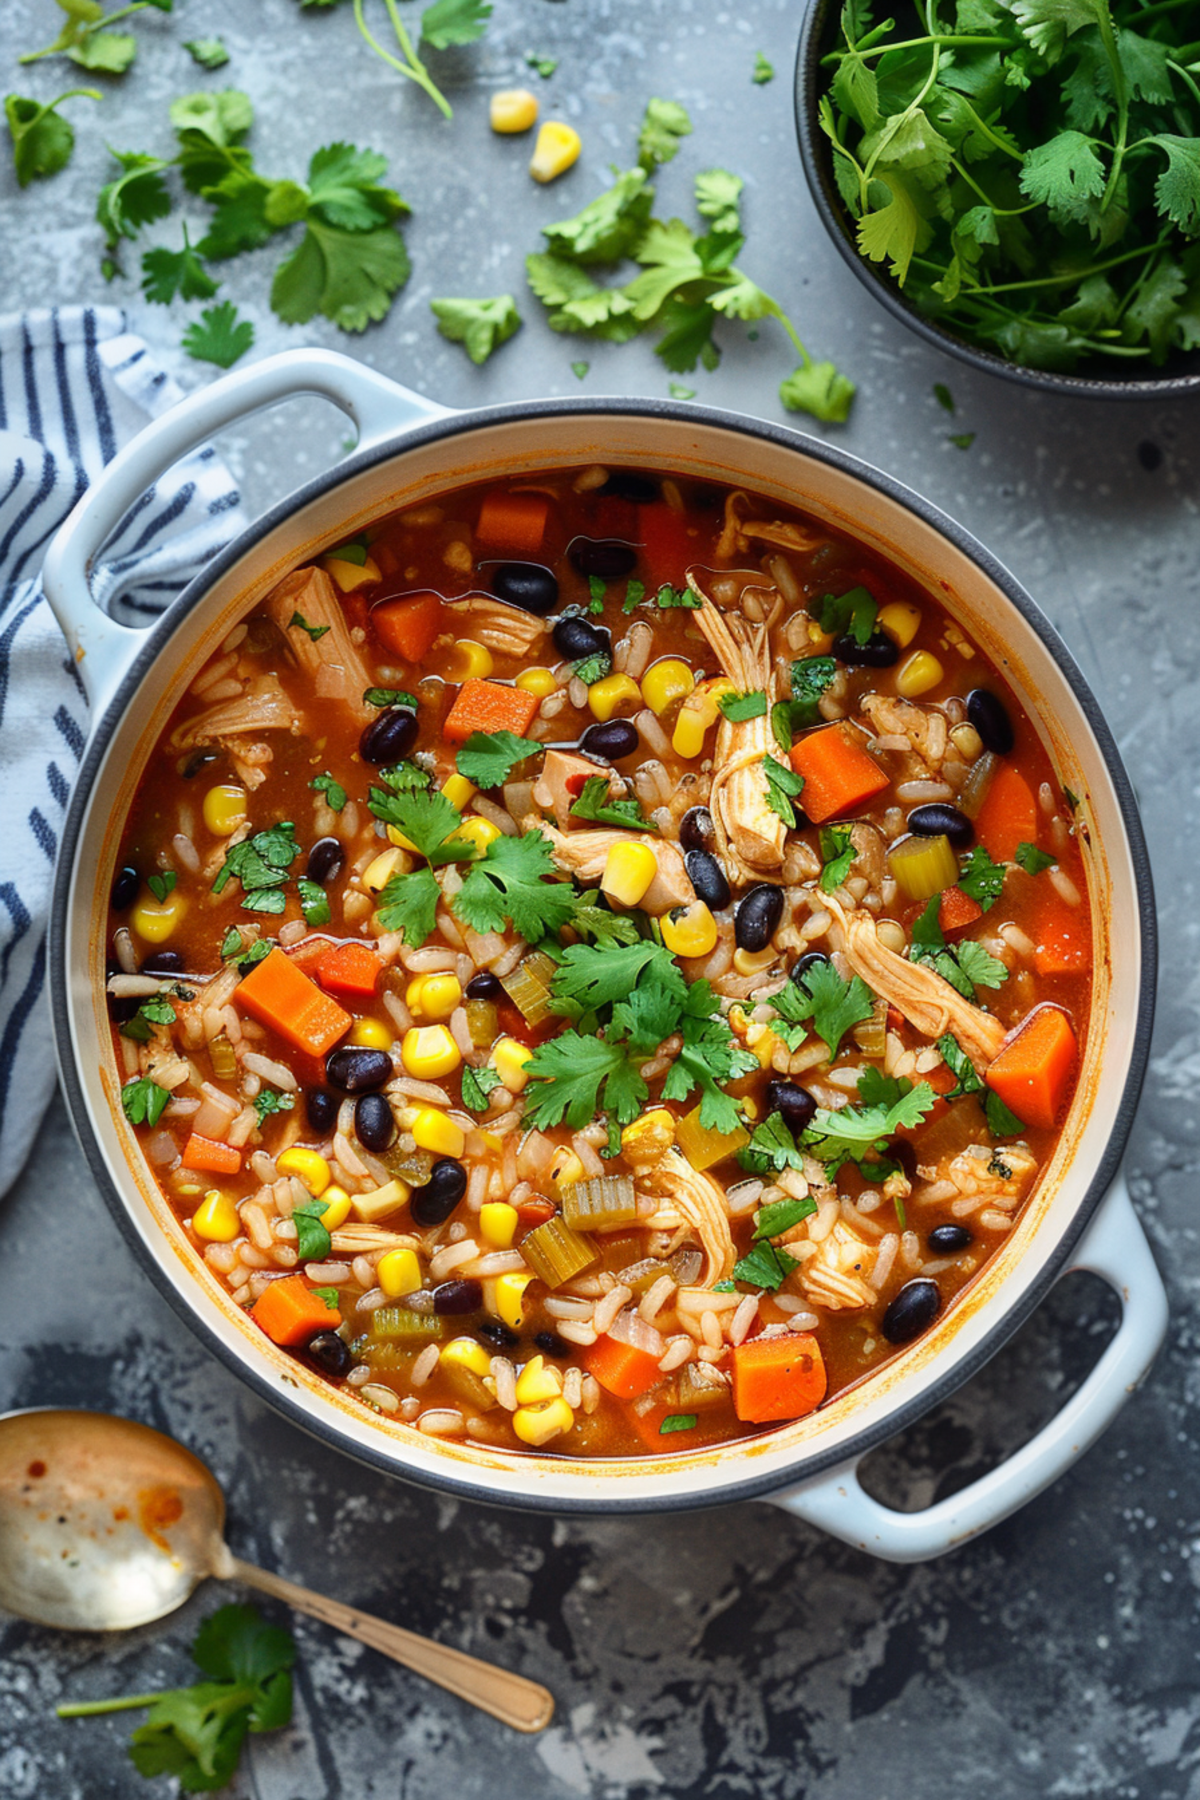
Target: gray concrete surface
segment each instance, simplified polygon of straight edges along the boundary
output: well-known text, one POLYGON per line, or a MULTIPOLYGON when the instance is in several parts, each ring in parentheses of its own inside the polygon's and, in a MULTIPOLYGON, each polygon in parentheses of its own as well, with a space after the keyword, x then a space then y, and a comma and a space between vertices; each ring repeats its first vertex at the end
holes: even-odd
MULTIPOLYGON (((665 394, 668 384, 648 345, 585 346, 549 333, 524 290, 522 260, 544 222, 572 212, 602 187, 609 160, 626 163, 646 96, 679 97, 697 129, 660 181, 660 213, 687 212, 692 172, 719 163, 747 176, 748 269, 790 309, 815 353, 834 356, 861 386, 852 422, 829 435, 945 506, 1010 564, 1066 636, 1106 709, 1140 794, 1157 876, 1164 966, 1150 1078, 1129 1153, 1130 1180, 1172 1292, 1169 1343, 1148 1386, 1071 1474, 992 1535, 933 1567, 885 1568, 757 1504, 678 1518, 560 1522, 466 1507, 366 1475, 266 1412, 208 1358, 128 1257, 57 1107, 21 1182, 0 1211, 0 1405, 79 1404, 123 1411, 173 1431, 211 1461, 229 1487, 232 1542, 243 1555, 545 1680, 560 1698, 557 1722, 541 1739, 521 1741, 387 1664, 301 1621, 297 1721, 286 1737, 254 1740, 232 1792, 265 1800, 441 1800, 618 1800, 942 1800, 1074 1796, 1179 1800, 1200 1795, 1197 1599, 1200 1528, 1195 1431, 1200 940, 1197 928, 1200 407, 1096 406, 1031 396, 930 352, 870 302, 822 236, 795 157, 789 78, 800 8, 775 0, 736 10, 716 0, 499 0, 486 43, 441 59, 457 114, 450 126, 360 46, 348 5, 327 14, 284 0, 178 0, 175 19, 142 15, 140 64, 93 112, 77 104, 78 149, 66 173, 23 194, 0 168, 0 309, 100 295, 94 193, 109 171, 105 147, 167 149, 169 99, 198 86, 242 85, 259 110, 252 142, 263 168, 296 174, 316 146, 340 135, 381 148, 414 212, 406 233, 415 272, 385 324, 352 341, 323 324, 290 332, 267 309, 271 249, 228 266, 225 290, 257 324, 257 355, 299 341, 336 344, 452 405, 562 392, 665 394), (490 137, 487 97, 518 78, 579 127, 586 147, 576 170, 545 192, 525 176, 526 145, 490 137), (516 293, 527 325, 482 371, 433 331, 431 296, 516 293), (179 40, 222 32, 233 61, 215 77, 193 69, 179 40), (545 85, 522 66, 528 48, 561 58, 545 85), (780 71, 765 89, 748 80, 758 48, 780 71), (931 394, 948 381, 958 409, 951 422, 931 394), (957 429, 978 434, 966 453, 947 441, 957 429)), ((10 1622, 0 1632, 0 1795, 55 1800, 149 1792, 123 1759, 129 1719, 57 1724, 54 1702, 183 1680, 191 1630, 218 1597, 205 1591, 175 1621, 116 1640, 70 1638, 10 1622)), ((1115 1312, 1100 1284, 1080 1278, 1064 1286, 984 1376, 873 1462, 873 1486, 896 1504, 917 1504, 970 1478, 1050 1415, 1093 1360, 1115 1312)), ((341 421, 301 407, 268 417, 222 444, 254 509, 339 454, 341 421)), ((781 418, 775 387, 790 365, 783 337, 768 324, 754 343, 730 329, 720 370, 688 381, 702 400, 781 418)), ((12 59, 57 29, 49 0, 4 0, 0 55, 7 86, 48 98, 78 73, 59 62, 17 72, 12 59)), ((148 307, 128 278, 107 293, 192 385, 206 373, 170 351, 188 309, 148 307)))

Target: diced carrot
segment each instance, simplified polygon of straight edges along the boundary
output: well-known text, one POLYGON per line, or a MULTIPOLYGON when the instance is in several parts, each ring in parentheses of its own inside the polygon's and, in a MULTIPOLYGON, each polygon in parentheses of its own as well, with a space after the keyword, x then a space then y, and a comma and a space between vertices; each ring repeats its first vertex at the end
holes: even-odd
POLYGON ((732 1348, 733 1397, 736 1414, 741 1421, 759 1423, 800 1418, 813 1411, 825 1396, 828 1381, 821 1352, 815 1337, 808 1333, 789 1333, 774 1337, 752 1339, 732 1348))
POLYGON ((890 786, 890 779, 844 725, 836 724, 807 732, 791 750, 792 767, 803 777, 805 785, 799 803, 812 822, 819 824, 857 809, 890 786))
POLYGON ((603 1335, 581 1351, 581 1360, 586 1368, 606 1391, 623 1401, 638 1398, 662 1378, 656 1357, 648 1351, 603 1335))
POLYGON ((392 653, 411 663, 421 663, 428 653, 442 625, 442 599, 435 592, 425 592, 398 599, 382 601, 370 611, 369 622, 380 642, 392 653))
POLYGON ((235 990, 235 1000, 260 1022, 272 1028, 295 1048, 315 1056, 324 1055, 353 1024, 352 1016, 326 994, 286 956, 277 946, 248 973, 235 990))
POLYGON ((525 556, 536 554, 542 547, 550 506, 549 499, 544 495, 530 492, 510 493, 503 490, 493 490, 483 498, 475 536, 485 546, 525 556))
POLYGON ((697 560, 698 539, 694 522, 687 513, 674 510, 663 501, 638 506, 639 574, 652 596, 664 583, 683 588, 686 568, 697 560))
POLYGON ((1018 847, 1022 842, 1036 843, 1038 821, 1036 800, 1033 791, 1023 775, 1012 764, 1002 763, 992 781, 975 822, 977 837, 992 858, 998 862, 1014 861, 1018 847))
POLYGON ((315 969, 316 980, 327 990, 353 997, 374 997, 378 978, 383 966, 380 958, 365 943, 349 942, 339 944, 325 952, 315 969))
POLYGON ((1030 925, 1035 947, 1034 963, 1040 975, 1072 974, 1086 970, 1091 964, 1091 941, 1088 915, 1084 909, 1066 904, 1046 880, 1030 925))
POLYGON ((250 1309, 250 1314, 274 1343, 283 1347, 295 1347, 305 1344, 318 1332, 336 1330, 343 1320, 338 1307, 330 1307, 325 1299, 307 1284, 303 1276, 298 1274, 271 1282, 250 1309))
POLYGON ((938 914, 939 928, 944 934, 961 929, 975 922, 982 916, 983 910, 979 904, 954 884, 941 893, 938 914))
POLYGON ((495 732, 506 730, 523 737, 541 705, 538 697, 523 690, 482 679, 472 678, 464 682, 443 725, 443 737, 455 743, 463 743, 474 732, 495 732))
POLYGON ((240 1151, 224 1143, 207 1138, 193 1131, 190 1135, 182 1156, 182 1166, 192 1170, 232 1174, 240 1171, 242 1159, 240 1151))
POLYGON ((1066 1015, 1054 1005, 1040 1005, 1028 1017, 1014 1037, 1003 1047, 986 1072, 987 1084, 1023 1123, 1036 1128, 1053 1129, 1066 1098, 1078 1055, 1077 1039, 1066 1015))

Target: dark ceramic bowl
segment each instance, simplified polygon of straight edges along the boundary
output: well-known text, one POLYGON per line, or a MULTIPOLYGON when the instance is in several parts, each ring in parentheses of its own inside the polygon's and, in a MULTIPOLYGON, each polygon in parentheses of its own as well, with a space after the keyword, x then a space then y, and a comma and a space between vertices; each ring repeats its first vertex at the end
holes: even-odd
POLYGON ((803 167, 816 207, 829 236, 858 279, 890 312, 931 345, 984 372, 993 373, 1024 386, 1056 394, 1108 400, 1173 400, 1200 391, 1200 351, 1180 353, 1150 375, 1097 359, 1071 373, 1042 370, 1016 364, 961 337, 922 314, 881 267, 865 260, 856 248, 854 223, 837 190, 827 138, 819 125, 818 104, 823 85, 820 59, 834 46, 842 0, 809 0, 804 17, 795 73, 795 113, 803 167))

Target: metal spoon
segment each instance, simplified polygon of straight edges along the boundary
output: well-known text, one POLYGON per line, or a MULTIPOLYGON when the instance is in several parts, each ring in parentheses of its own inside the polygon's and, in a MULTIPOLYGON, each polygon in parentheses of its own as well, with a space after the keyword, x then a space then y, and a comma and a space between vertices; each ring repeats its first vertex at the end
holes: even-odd
POLYGON ((37 1409, 0 1416, 0 1607, 34 1622, 65 1629, 119 1630, 150 1622, 174 1611, 206 1576, 234 1580, 272 1596, 387 1655, 519 1731, 534 1733, 549 1725, 555 1703, 546 1688, 256 1568, 233 1556, 223 1541, 225 1509, 222 1491, 207 1466, 177 1442, 146 1426, 123 1418, 75 1410, 37 1409))

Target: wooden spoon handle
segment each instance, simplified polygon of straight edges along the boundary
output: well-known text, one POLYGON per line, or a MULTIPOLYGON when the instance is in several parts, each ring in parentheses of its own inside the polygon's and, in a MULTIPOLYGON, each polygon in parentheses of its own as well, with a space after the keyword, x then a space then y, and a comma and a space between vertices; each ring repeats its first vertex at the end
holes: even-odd
POLYGON ((554 1698, 544 1686, 386 1622, 356 1608, 337 1602, 231 1556, 221 1574, 283 1601, 298 1610, 379 1651, 519 1731, 532 1734, 546 1728, 554 1714, 554 1698))

